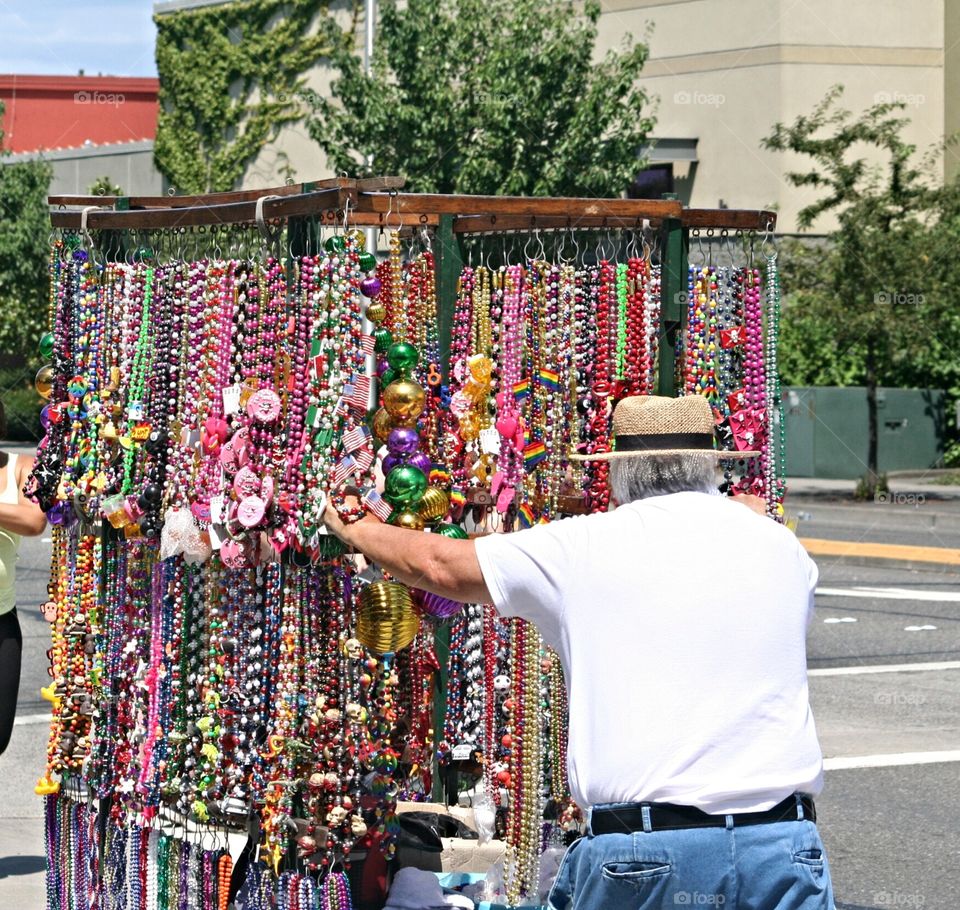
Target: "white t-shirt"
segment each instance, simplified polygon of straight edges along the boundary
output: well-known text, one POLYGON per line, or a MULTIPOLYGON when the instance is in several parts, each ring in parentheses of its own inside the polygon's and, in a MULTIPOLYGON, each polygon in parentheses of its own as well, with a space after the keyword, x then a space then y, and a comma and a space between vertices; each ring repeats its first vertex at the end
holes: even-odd
POLYGON ((512 534, 486 536, 475 541, 481 571, 499 614, 531 620, 560 657, 566 674, 570 714, 568 768, 572 796, 583 808, 597 803, 655 801, 694 806, 711 813, 767 810, 795 791, 814 795, 822 789, 822 756, 808 699, 805 636, 813 608, 818 569, 790 530, 723 496, 687 491, 634 502, 607 513, 565 519, 512 534))

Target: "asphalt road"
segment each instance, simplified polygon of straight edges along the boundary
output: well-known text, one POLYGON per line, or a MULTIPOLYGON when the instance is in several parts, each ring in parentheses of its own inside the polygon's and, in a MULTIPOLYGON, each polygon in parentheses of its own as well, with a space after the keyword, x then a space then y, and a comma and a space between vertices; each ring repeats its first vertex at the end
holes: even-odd
MULTIPOLYGON (((811 701, 827 764, 825 790, 818 799, 819 824, 831 864, 838 910, 956 910, 960 905, 960 609, 960 576, 952 572, 853 567, 825 557, 819 560, 821 592, 808 638, 811 701)), ((25 543, 18 572, 26 655, 17 725, 9 751, 0 758, 0 908, 43 906, 42 805, 32 788, 43 767, 46 705, 37 693, 46 680, 47 627, 37 608, 44 598, 50 545, 36 539, 25 543)), ((799 529, 800 536, 960 547, 960 501, 913 504, 851 504, 818 498, 792 501, 790 509, 804 513, 799 529)))

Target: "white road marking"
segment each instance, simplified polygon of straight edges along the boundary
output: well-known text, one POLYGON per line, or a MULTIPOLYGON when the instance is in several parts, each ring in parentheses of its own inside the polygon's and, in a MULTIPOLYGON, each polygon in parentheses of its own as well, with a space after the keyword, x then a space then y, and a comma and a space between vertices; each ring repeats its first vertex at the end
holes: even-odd
POLYGON ((856 623, 858 620, 852 617, 830 617, 823 620, 824 624, 849 623, 856 623))
POLYGON ((911 590, 900 588, 859 586, 848 588, 820 587, 816 588, 816 594, 824 596, 831 596, 873 599, 886 599, 939 602, 960 602, 960 592, 954 591, 946 591, 940 592, 911 590))
POLYGON ((904 627, 904 631, 911 632, 934 630, 936 630, 938 626, 926 624, 928 625, 913 625, 904 627))
POLYGON ((935 662, 902 664, 852 666, 810 669, 807 676, 831 676, 854 675, 901 672, 910 672, 948 670, 960 669, 960 661, 935 662))
POLYGON ((49 723, 51 719, 51 713, 43 714, 21 715, 15 717, 14 724, 17 725, 31 725, 45 723, 49 723))
POLYGON ((885 767, 937 763, 954 762, 960 761, 960 750, 946 750, 944 751, 916 752, 829 758, 824 760, 824 770, 835 770, 885 767))

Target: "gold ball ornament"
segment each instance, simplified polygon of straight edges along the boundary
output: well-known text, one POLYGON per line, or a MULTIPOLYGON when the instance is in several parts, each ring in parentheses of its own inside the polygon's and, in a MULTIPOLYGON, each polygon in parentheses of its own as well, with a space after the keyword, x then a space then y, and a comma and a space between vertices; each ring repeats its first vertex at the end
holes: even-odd
POLYGON ((410 511, 404 511, 397 514, 396 518, 392 522, 398 527, 415 531, 423 531, 425 524, 424 518, 420 514, 410 511))
POLYGON ((45 365, 39 369, 35 377, 35 388, 40 397, 48 401, 52 395, 55 376, 54 368, 50 365, 45 365))
POLYGON ((440 520, 448 513, 450 505, 449 496, 439 487, 430 485, 423 495, 418 506, 419 515, 426 521, 430 522, 440 520))
POLYGON ((385 408, 381 407, 375 412, 372 423, 372 429, 373 433, 380 442, 385 443, 391 431, 395 428, 396 424, 390 414, 385 408))
POLYGON ((386 319, 387 315, 387 309, 382 303, 371 303, 366 310, 366 317, 373 323, 378 325, 386 319))
POLYGON ((356 637, 363 646, 376 653, 392 653, 408 646, 419 632, 420 621, 414 610, 409 588, 396 582, 376 581, 363 588, 359 596, 359 606, 356 629, 356 637))
POLYGON ((401 379, 391 383, 383 392, 383 404, 390 416, 398 420, 412 421, 416 419, 422 412, 425 406, 425 391, 419 384, 411 380, 401 379))

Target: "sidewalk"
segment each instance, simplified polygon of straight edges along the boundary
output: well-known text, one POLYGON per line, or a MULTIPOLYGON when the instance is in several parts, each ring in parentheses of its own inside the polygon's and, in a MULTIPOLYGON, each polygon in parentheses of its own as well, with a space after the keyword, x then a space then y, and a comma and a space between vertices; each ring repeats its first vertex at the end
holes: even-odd
MULTIPOLYGON (((925 472, 898 472, 888 475, 888 483, 891 494, 923 496, 927 500, 960 501, 960 484, 941 484, 935 482, 936 478, 946 475, 956 475, 956 470, 930 470, 925 472)), ((787 494, 788 500, 798 497, 852 499, 857 484, 856 480, 845 480, 814 478, 787 478, 787 494)))
MULTIPOLYGON (((25 722, 33 719, 28 715, 20 715, 15 724, 9 748, 0 759, 0 905, 2 909, 41 910, 46 906, 43 800, 33 792, 36 781, 42 774, 46 759, 45 752, 49 724, 45 722, 25 722)), ((21 699, 26 694, 21 687, 21 699)))

